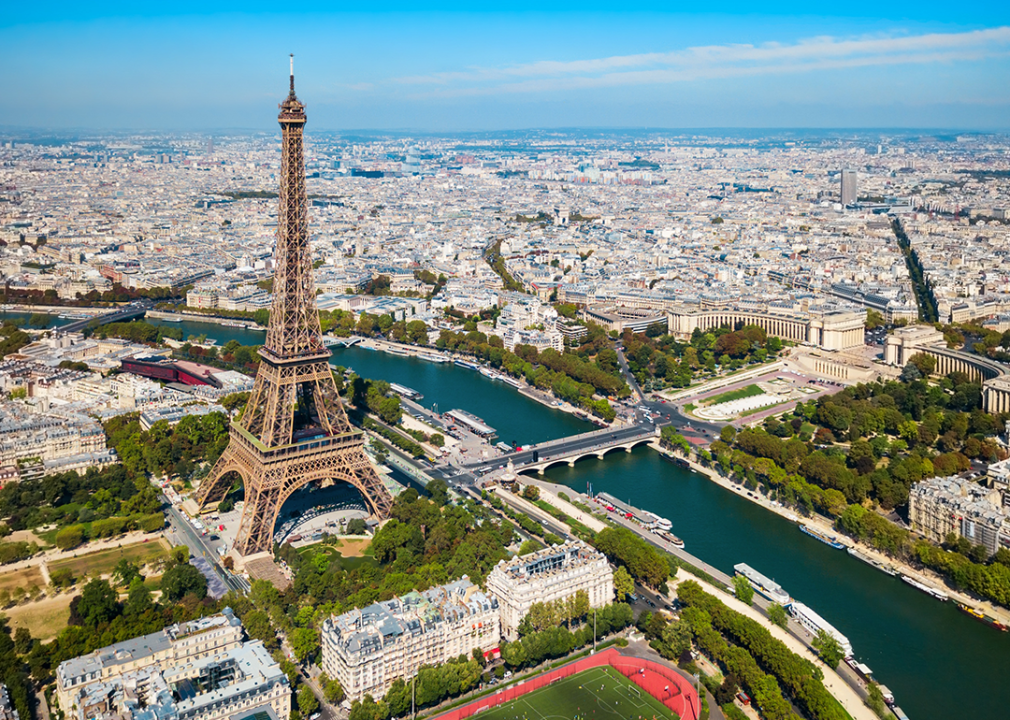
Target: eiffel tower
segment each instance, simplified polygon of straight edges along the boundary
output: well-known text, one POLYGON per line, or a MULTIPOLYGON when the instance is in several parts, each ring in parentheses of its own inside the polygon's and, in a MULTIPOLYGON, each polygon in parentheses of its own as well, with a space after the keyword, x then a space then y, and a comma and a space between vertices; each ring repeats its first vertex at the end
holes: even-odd
POLYGON ((194 497, 199 509, 223 499, 232 485, 231 472, 240 475, 245 488, 245 505, 233 550, 243 557, 272 551, 274 526, 284 501, 299 488, 314 482, 344 481, 358 489, 375 516, 387 517, 393 500, 364 453, 364 433, 350 426, 340 401, 329 365, 330 352, 323 343, 315 296, 308 232, 306 184, 303 150, 303 129, 306 122, 305 108, 295 95, 292 55, 289 95, 280 106, 279 121, 282 131, 282 152, 273 298, 268 329, 253 390, 240 420, 230 422, 230 443, 194 497))

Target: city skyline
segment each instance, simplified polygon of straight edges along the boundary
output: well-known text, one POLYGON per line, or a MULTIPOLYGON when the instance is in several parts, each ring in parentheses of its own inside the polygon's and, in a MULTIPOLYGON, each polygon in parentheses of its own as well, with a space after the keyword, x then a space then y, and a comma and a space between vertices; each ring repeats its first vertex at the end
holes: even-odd
POLYGON ((204 8, 183 3, 166 12, 144 12, 114 4, 97 11, 57 4, 43 12, 19 7, 0 22, 0 59, 19 72, 5 74, 0 102, 0 126, 7 129, 270 130, 278 83, 287 71, 287 54, 294 51, 300 90, 311 107, 315 131, 359 129, 441 132, 563 128, 905 128, 1003 130, 1009 126, 1010 12, 973 3, 959 9, 957 22, 937 20, 937 7, 899 3, 881 11, 866 3, 817 11, 787 3, 753 13, 741 3, 722 4, 718 15, 686 7, 673 14, 643 4, 618 14, 589 3, 582 12, 563 4, 540 10, 521 3, 502 9, 461 11, 447 3, 408 10, 392 6, 373 12, 350 7, 334 10, 308 3, 296 14, 275 13, 273 6, 257 3, 204 8))

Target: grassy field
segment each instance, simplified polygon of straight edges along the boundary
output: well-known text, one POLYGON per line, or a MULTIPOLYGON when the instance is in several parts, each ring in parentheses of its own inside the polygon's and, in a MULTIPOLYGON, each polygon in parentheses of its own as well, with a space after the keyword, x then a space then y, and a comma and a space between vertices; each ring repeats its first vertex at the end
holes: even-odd
POLYGON ((522 696, 510 703, 478 713, 475 717, 481 720, 640 720, 675 720, 676 715, 617 671, 607 666, 584 671, 522 696))
POLYGON ((0 574, 0 589, 13 590, 17 586, 28 588, 33 585, 43 587, 45 583, 41 574, 40 568, 36 565, 0 574))
POLYGON ((764 394, 765 391, 755 384, 753 384, 706 399, 706 404, 710 405, 714 405, 764 394))
POLYGON ((75 578, 83 575, 110 574, 120 559, 126 559, 140 566, 167 557, 168 549, 163 541, 159 539, 129 545, 119 548, 112 548, 78 556, 54 561, 48 564, 51 573, 57 570, 69 569, 75 578))
POLYGON ((9 608, 3 612, 8 616, 12 628, 26 627, 34 638, 46 641, 56 637, 62 629, 66 627, 70 613, 69 606, 75 593, 68 593, 52 598, 9 608))

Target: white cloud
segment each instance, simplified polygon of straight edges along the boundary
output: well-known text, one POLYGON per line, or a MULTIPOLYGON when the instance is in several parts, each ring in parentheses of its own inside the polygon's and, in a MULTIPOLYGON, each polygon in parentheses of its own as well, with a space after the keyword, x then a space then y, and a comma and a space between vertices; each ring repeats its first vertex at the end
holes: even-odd
POLYGON ((545 61, 495 68, 468 68, 453 72, 397 78, 394 83, 413 86, 428 96, 460 96, 509 93, 545 92, 559 89, 664 84, 720 78, 786 74, 828 69, 907 64, 930 64, 977 60, 1006 55, 1010 47, 1010 26, 968 32, 850 38, 816 37, 789 44, 771 42, 759 45, 740 44, 693 47, 664 53, 651 53, 569 61, 545 61))

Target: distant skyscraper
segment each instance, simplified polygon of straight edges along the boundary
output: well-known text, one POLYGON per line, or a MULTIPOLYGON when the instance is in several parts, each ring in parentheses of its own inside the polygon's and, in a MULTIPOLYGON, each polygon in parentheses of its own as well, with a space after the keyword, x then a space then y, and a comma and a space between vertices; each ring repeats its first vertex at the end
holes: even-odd
POLYGON ((857 172, 854 170, 842 170, 840 183, 841 203, 844 206, 856 203, 857 198, 857 172))

